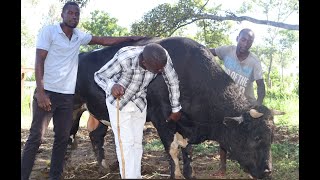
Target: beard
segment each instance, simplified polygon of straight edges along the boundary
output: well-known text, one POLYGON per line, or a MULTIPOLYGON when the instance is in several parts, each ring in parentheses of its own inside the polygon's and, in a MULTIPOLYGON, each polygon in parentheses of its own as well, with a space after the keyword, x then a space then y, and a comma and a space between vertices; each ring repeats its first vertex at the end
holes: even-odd
POLYGON ((72 29, 77 27, 78 23, 78 22, 71 23, 69 22, 64 22, 64 25, 70 28, 72 28, 72 29))

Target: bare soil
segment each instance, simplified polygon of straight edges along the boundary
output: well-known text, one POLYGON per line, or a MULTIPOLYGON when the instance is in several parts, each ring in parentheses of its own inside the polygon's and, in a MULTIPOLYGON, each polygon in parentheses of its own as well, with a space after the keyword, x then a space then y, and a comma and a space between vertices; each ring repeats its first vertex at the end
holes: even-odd
MULTIPOLYGON (((99 172, 95 156, 94 155, 88 133, 85 127, 80 127, 77 136, 78 145, 76 149, 72 150, 69 147, 66 157, 66 163, 64 171, 64 179, 120 179, 116 158, 115 149, 112 130, 109 127, 105 140, 104 146, 106 159, 110 166, 111 171, 107 172, 99 172)), ((214 171, 218 169, 219 159, 218 151, 213 153, 193 154, 193 165, 197 179, 234 179, 232 178, 241 179, 250 179, 249 175, 245 174, 240 169, 239 171, 227 170, 228 177, 221 177, 213 176, 214 171)), ((144 150, 142 162, 142 179, 169 179, 169 168, 168 157, 164 151, 159 151, 144 150)), ((40 146, 30 179, 33 180, 37 180, 48 179, 48 175, 50 164, 51 151, 53 142, 53 132, 50 126, 45 136, 45 142, 40 146)), ((298 134, 289 136, 287 130, 277 128, 275 135, 275 141, 279 142, 283 140, 298 142, 299 138, 298 134)), ((156 129, 150 124, 145 124, 143 144, 145 144, 155 139, 159 139, 156 129)), ((21 128, 21 153, 29 133, 28 128, 21 128)), ((208 142, 212 144, 216 142, 208 142)))

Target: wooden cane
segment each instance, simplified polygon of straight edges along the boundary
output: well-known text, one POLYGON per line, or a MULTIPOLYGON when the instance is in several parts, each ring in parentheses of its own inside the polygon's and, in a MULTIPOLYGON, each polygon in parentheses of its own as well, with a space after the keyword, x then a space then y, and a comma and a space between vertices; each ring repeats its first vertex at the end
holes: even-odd
POLYGON ((122 142, 120 136, 120 130, 119 115, 119 98, 117 98, 117 124, 118 138, 120 149, 121 154, 122 166, 122 170, 123 178, 121 179, 125 179, 125 163, 123 151, 122 142))

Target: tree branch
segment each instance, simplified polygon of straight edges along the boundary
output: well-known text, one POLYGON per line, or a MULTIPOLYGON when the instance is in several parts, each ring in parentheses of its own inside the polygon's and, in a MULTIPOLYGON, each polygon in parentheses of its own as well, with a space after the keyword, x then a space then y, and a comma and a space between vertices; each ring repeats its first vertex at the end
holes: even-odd
POLYGON ((299 30, 299 25, 295 25, 278 22, 266 20, 261 20, 246 16, 238 16, 234 15, 220 16, 209 14, 200 14, 196 17, 198 20, 203 19, 210 19, 218 21, 231 20, 240 22, 243 21, 248 21, 257 24, 261 24, 268 25, 285 29, 292 30, 299 30))

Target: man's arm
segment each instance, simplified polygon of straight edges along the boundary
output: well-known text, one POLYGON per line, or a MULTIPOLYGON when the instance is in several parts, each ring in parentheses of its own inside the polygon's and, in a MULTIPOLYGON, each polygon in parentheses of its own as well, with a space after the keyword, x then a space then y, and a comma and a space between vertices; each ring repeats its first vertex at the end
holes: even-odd
POLYGON ((118 60, 118 56, 119 50, 112 59, 103 66, 97 71, 94 74, 94 79, 97 84, 106 92, 108 93, 112 93, 112 87, 113 87, 115 83, 112 78, 114 75, 119 73, 122 69, 122 68, 119 61, 118 60))
POLYGON ((258 94, 257 102, 259 106, 262 105, 263 100, 265 96, 265 87, 264 80, 262 79, 258 79, 257 81, 256 79, 257 87, 257 96, 258 94))
POLYGON ((44 67, 44 62, 46 57, 48 53, 48 51, 40 49, 36 49, 35 69, 36 88, 36 96, 38 104, 38 106, 42 108, 47 111, 50 111, 51 109, 51 102, 47 95, 46 96, 43 83, 44 67))
POLYGON ((180 113, 181 108, 182 108, 179 100, 180 96, 179 83, 178 76, 173 66, 170 56, 167 53, 167 63, 162 74, 163 77, 168 87, 169 93, 169 99, 171 104, 172 110, 172 112, 167 119, 168 120, 178 121, 181 117, 181 111, 180 113))
POLYGON ((96 44, 105 46, 109 46, 117 44, 122 42, 133 41, 137 40, 142 39, 145 37, 143 36, 126 36, 120 37, 102 36, 92 36, 92 38, 90 42, 89 41, 89 45, 94 45, 96 44))

